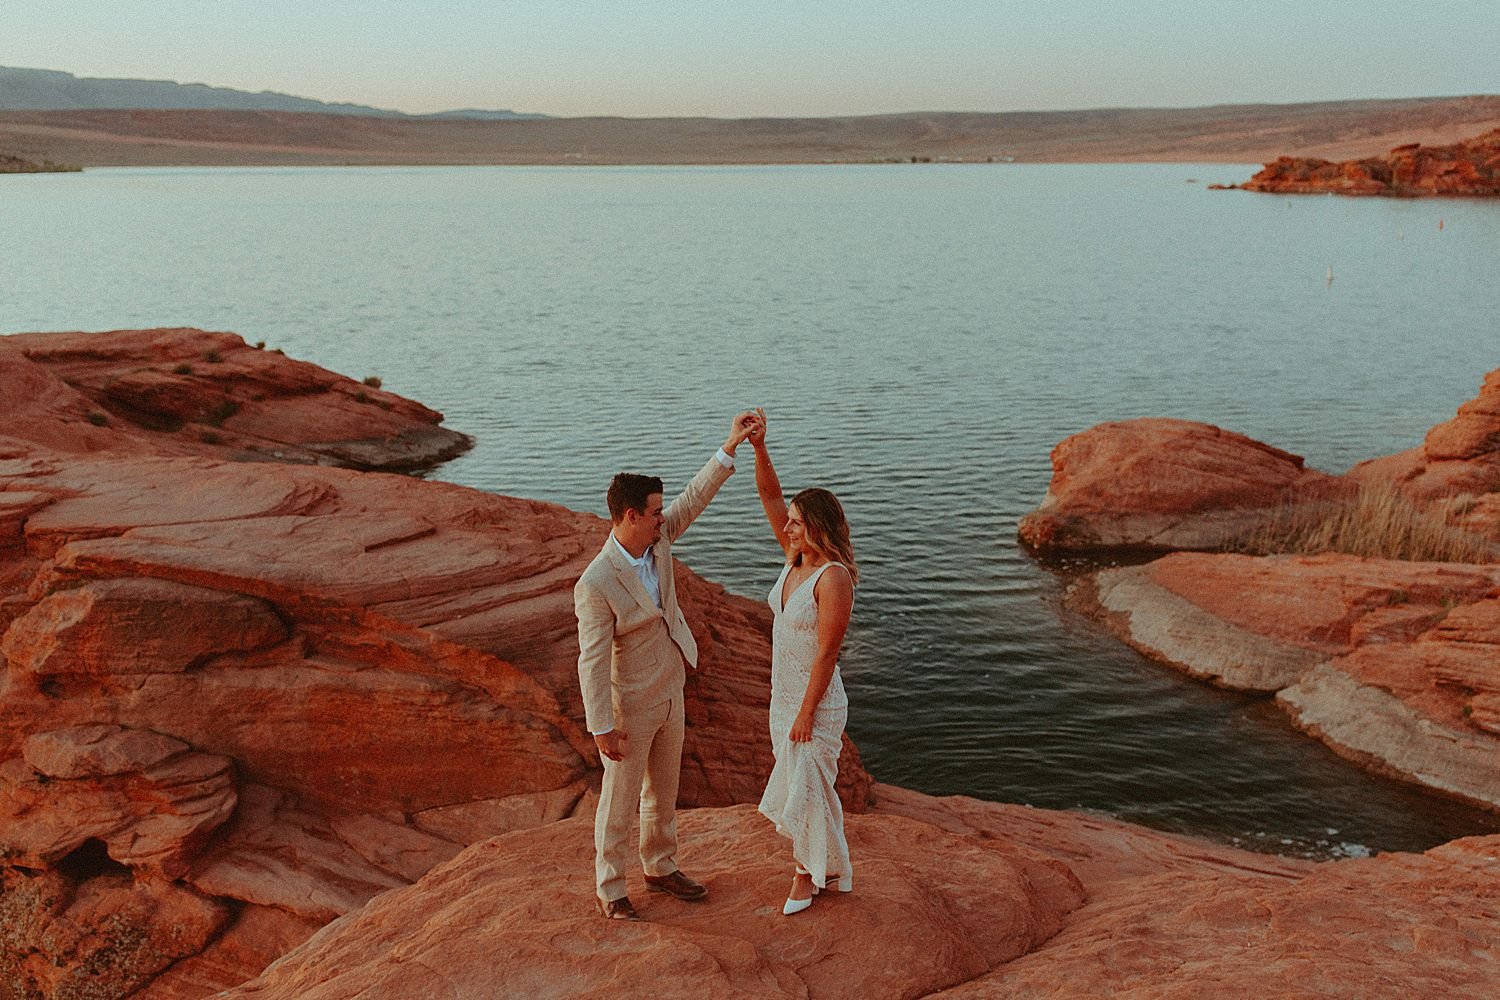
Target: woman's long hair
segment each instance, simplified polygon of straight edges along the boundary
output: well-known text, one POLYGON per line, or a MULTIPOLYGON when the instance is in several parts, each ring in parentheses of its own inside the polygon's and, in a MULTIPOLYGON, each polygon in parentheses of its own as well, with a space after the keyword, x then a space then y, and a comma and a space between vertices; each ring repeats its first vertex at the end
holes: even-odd
POLYGON ((854 583, 858 583, 859 575, 850 539, 849 529, 842 505, 834 494, 823 488, 808 488, 797 493, 791 500, 802 516, 808 545, 827 560, 840 562, 846 567, 854 583))

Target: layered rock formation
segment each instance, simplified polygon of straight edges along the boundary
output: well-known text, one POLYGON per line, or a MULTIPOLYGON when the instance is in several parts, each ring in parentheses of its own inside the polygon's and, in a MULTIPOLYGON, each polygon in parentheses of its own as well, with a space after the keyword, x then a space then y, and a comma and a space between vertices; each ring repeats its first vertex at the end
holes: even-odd
POLYGON ((225 459, 328 464, 367 469, 404 470, 426 468, 462 452, 473 443, 464 435, 439 426, 441 415, 417 403, 273 351, 249 347, 238 335, 189 329, 160 329, 85 333, 18 334, 0 338, 0 446, 9 437, 61 451, 163 456, 209 455, 225 459))
POLYGON ((1147 655, 1209 681, 1240 690, 1272 693, 1298 726, 1365 767, 1487 808, 1500 810, 1500 732, 1495 713, 1500 704, 1500 567, 1370 560, 1338 555, 1257 557, 1182 552, 1145 565, 1104 570, 1075 586, 1074 603, 1098 610, 1121 637, 1147 655))
MULTIPOLYGON (((588 811, 599 764, 577 691, 571 586, 608 531, 601 518, 439 483, 334 467, 397 468, 428 463, 468 443, 420 405, 243 343, 233 335, 177 330, 11 337, 0 341, 0 588, 0 863, 15 889, 0 904, 0 935, 15 944, 0 979, 42 995, 65 995, 70 976, 110 964, 115 996, 155 979, 151 996, 197 996, 238 983, 322 925, 488 837, 588 811), (198 932, 160 944, 188 899, 198 932), (126 953, 123 940, 157 942, 126 953)), ((769 611, 678 568, 680 598, 699 638, 703 670, 689 682, 682 803, 720 806, 757 799, 771 765, 763 722, 769 694, 769 611)), ((861 810, 870 780, 850 743, 840 777, 850 810, 861 810)))
MULTIPOLYGON (((1413 562, 1338 554, 1265 556, 1203 552, 1171 554, 1149 563, 1100 571, 1073 584, 1073 603, 1104 618, 1117 634, 1149 656, 1210 682, 1241 690, 1273 693, 1296 725, 1372 770, 1500 811, 1500 558, 1492 557, 1482 564, 1413 562)), ((1309 510, 1334 510, 1371 484, 1384 484, 1415 504, 1420 515, 1473 534, 1500 541, 1500 376, 1500 369, 1487 375, 1479 395, 1411 451, 1359 464, 1342 478, 1306 470, 1300 458, 1204 425, 1154 419, 1102 425, 1064 440, 1053 452, 1054 476, 1047 497, 1021 524, 1021 538, 1041 550, 1107 552, 1116 549, 1237 549, 1270 524, 1309 510)))
POLYGON ((1412 143, 1396 147, 1383 156, 1337 162, 1313 158, 1284 156, 1267 165, 1249 181, 1237 186, 1245 190, 1283 194, 1332 193, 1348 195, 1422 196, 1500 196, 1500 128, 1472 138, 1445 147, 1412 143))

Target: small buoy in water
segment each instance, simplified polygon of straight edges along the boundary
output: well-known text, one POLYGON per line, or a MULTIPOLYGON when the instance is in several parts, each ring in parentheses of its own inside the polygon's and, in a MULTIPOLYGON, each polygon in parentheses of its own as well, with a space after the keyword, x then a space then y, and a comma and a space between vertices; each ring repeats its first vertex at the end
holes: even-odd
POLYGON ((1327 268, 1326 282, 1329 287, 1333 284, 1334 277, 1331 265, 1327 268))
POLYGON ((1444 228, 1444 219, 1439 220, 1438 228, 1441 232, 1444 228))

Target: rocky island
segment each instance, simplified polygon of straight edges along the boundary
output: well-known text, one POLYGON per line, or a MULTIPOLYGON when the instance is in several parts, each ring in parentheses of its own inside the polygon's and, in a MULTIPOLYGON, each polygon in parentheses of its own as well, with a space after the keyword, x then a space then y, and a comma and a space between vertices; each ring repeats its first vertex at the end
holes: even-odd
MULTIPOLYGON (((1092 816, 921 794, 874 782, 847 737, 839 777, 861 875, 853 895, 819 900, 790 935, 778 908, 786 877, 780 842, 752 808, 772 762, 763 736, 769 692, 769 610, 679 567, 677 581, 704 663, 689 683, 682 790, 684 853, 713 890, 704 904, 650 899, 640 925, 621 926, 593 916, 590 817, 600 769, 577 691, 571 586, 608 530, 600 517, 389 472, 428 467, 469 444, 421 404, 215 332, 155 330, 0 336, 0 998, 297 998, 629 995, 647 983, 658 997, 1017 997, 1271 995, 1487 997, 1500 987, 1494 901, 1500 888, 1500 836, 1459 840, 1423 853, 1319 863, 1258 855, 1092 816)), ((1497 641, 1485 613, 1489 566, 1407 567, 1406 598, 1341 618, 1330 604, 1295 621, 1330 648, 1355 636, 1411 636, 1443 648, 1497 641)), ((1493 699, 1444 700, 1403 688, 1394 701, 1491 740, 1493 699)), ((1411 482, 1444 480, 1458 434, 1396 463, 1411 482)), ((1264 501, 1289 484, 1340 492, 1261 445, 1257 462, 1282 470, 1264 501)), ((1090 538, 1059 493, 1049 515, 1067 537, 1090 538)), ((1384 666, 1337 669, 1360 679, 1384 666)))
POLYGON ((1345 195, 1477 197, 1500 197, 1500 128, 1450 145, 1424 145, 1420 143, 1401 144, 1382 156, 1337 161, 1308 157, 1283 156, 1269 163, 1246 183, 1226 187, 1277 194, 1307 194, 1330 193, 1345 195))

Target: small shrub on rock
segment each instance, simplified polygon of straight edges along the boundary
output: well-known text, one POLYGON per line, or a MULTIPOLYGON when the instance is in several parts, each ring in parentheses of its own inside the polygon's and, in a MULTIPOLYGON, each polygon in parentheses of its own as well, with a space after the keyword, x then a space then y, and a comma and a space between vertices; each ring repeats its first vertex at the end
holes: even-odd
POLYGON ((240 403, 230 399, 225 399, 211 410, 205 417, 205 421, 217 428, 240 411, 240 403))

